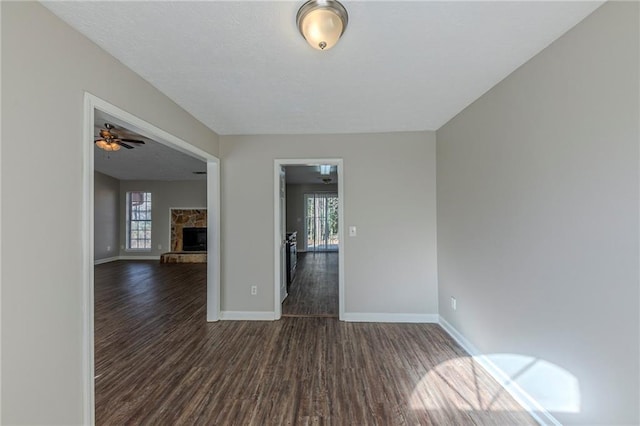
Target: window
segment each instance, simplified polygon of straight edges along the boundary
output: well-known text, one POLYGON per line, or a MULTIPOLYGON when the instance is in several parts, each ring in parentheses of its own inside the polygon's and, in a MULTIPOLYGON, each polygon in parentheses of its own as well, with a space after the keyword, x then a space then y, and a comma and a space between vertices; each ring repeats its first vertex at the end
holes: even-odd
POLYGON ((338 196, 334 193, 309 193, 304 195, 305 201, 305 238, 307 251, 337 251, 339 246, 338 229, 338 196))
POLYGON ((127 249, 138 250, 151 250, 151 228, 152 224, 151 217, 151 192, 127 192, 127 249))

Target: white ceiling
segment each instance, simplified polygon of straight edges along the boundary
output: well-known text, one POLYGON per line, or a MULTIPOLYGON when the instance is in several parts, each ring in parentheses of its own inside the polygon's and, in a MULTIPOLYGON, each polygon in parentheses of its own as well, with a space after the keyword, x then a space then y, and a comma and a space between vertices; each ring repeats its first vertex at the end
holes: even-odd
POLYGON ((296 165, 294 166, 285 166, 285 179, 287 184, 324 184, 323 178, 331 178, 331 184, 338 184, 337 168, 333 165, 331 172, 328 176, 321 176, 319 166, 312 166, 296 165))
POLYGON ((437 129, 489 89, 593 11, 604 2, 560 1, 467 2, 457 1, 344 1, 350 20, 342 40, 331 50, 323 52, 309 47, 297 31, 294 19, 302 1, 208 1, 100 2, 96 1, 44 2, 45 6, 113 55, 219 134, 341 133, 430 130, 437 129))
POLYGON ((120 137, 145 141, 145 144, 128 144, 135 149, 123 148, 116 152, 106 152, 94 145, 94 167, 97 171, 121 180, 158 180, 165 181, 188 180, 206 180, 206 175, 195 175, 193 171, 206 171, 206 163, 127 129, 127 124, 100 111, 95 111, 94 130, 95 139, 97 139, 100 130, 106 122, 116 126, 115 132, 120 137))

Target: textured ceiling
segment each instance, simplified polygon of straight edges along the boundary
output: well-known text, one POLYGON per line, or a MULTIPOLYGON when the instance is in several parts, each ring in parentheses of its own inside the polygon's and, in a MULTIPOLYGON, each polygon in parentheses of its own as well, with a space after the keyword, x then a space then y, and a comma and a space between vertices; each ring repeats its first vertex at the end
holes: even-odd
POLYGON ((116 178, 120 180, 158 180, 165 181, 188 180, 206 180, 206 175, 195 175, 193 171, 206 171, 206 164, 202 161, 147 138, 127 129, 127 124, 99 111, 95 111, 95 122, 94 134, 96 140, 100 130, 108 122, 116 127, 115 131, 118 136, 131 139, 143 140, 146 144, 130 144, 134 149, 123 148, 116 152, 106 152, 94 145, 94 167, 96 171, 116 178))
POLYGON ((489 89, 589 14, 603 2, 558 1, 510 2, 448 2, 344 1, 350 20, 342 40, 331 50, 323 52, 309 47, 296 30, 295 15, 302 2, 274 1, 207 1, 111 2, 79 1, 75 2, 44 2, 45 6, 113 55, 219 134, 339 133, 432 130, 437 129, 489 89))

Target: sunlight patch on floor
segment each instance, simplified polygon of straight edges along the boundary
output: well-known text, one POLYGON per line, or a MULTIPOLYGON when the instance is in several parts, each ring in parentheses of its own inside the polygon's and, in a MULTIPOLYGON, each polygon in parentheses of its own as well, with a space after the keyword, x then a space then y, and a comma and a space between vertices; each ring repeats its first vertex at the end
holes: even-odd
MULTIPOLYGON (((497 384, 481 366, 470 357, 460 357, 442 362, 426 374, 415 387, 411 396, 410 405, 413 410, 434 410, 450 408, 466 411, 519 411, 524 409, 513 401, 504 387, 497 384), (450 392, 434 392, 433 389, 442 389, 449 388, 450 392)), ((517 354, 491 354, 484 357, 500 368, 507 375, 501 384, 506 387, 517 385, 530 395, 541 407, 550 412, 576 413, 580 412, 580 392, 578 379, 566 370, 548 361, 517 354)))

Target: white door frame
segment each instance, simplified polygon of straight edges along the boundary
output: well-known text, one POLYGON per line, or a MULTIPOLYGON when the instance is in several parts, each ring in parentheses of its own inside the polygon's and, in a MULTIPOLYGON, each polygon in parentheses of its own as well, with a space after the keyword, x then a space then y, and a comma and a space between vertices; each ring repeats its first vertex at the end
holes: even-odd
POLYGON ((280 319, 282 314, 281 309, 280 285, 281 281, 281 263, 280 254, 281 238, 279 232, 281 214, 280 203, 279 173, 281 167, 291 165, 314 166, 325 164, 337 166, 338 184, 338 227, 339 249, 338 265, 339 271, 338 293, 339 301, 339 319, 344 320, 345 295, 344 270, 344 220, 343 159, 338 159, 314 158, 312 159, 274 159, 274 166, 274 247, 274 315, 276 320, 280 319))
POLYGON ((207 321, 217 321, 220 317, 220 164, 218 158, 100 98, 85 91, 84 98, 84 117, 82 147, 83 155, 82 190, 82 260, 83 268, 82 272, 83 334, 83 423, 89 425, 95 424, 95 385, 94 374, 95 370, 94 349, 94 144, 89 142, 94 138, 94 111, 99 110, 131 125, 131 130, 181 152, 206 162, 207 166, 208 253, 207 274, 207 321))

